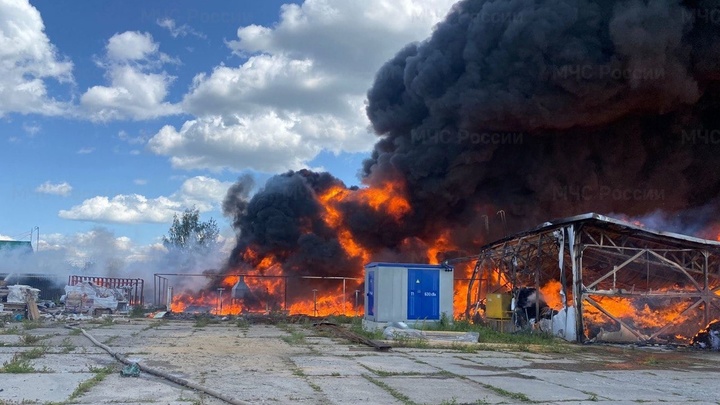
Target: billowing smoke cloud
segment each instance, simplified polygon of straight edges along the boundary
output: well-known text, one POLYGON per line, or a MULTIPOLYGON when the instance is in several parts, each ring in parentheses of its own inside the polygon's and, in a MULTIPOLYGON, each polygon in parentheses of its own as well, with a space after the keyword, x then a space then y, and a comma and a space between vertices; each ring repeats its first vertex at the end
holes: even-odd
POLYGON ((712 203, 720 188, 720 174, 711 135, 718 127, 717 115, 711 113, 717 105, 720 49, 717 45, 720 26, 708 16, 720 12, 718 1, 681 2, 668 0, 595 2, 579 0, 545 1, 460 1, 428 41, 408 46, 381 69, 369 94, 368 114, 376 131, 383 136, 363 168, 370 181, 392 171, 406 180, 414 206, 429 207, 425 224, 441 218, 458 224, 473 207, 490 205, 506 212, 509 229, 516 230, 553 218, 592 211, 604 213, 615 212, 636 216, 659 210, 675 212, 712 203))
MULTIPOLYGON (((345 189, 345 185, 328 173, 316 173, 304 170, 299 172, 291 172, 271 178, 260 192, 254 195, 250 201, 242 200, 237 201, 235 206, 240 208, 235 219, 235 226, 241 231, 238 237, 238 243, 230 258, 230 266, 234 268, 255 268, 263 258, 270 254, 282 263, 285 270, 292 270, 295 274, 332 275, 342 275, 343 269, 354 272, 361 263, 352 263, 353 259, 347 256, 337 238, 337 234, 322 221, 323 209, 316 197, 334 186, 345 189), (245 254, 249 248, 253 250, 253 255, 245 254)), ((237 187, 242 188, 238 182, 229 192, 224 205, 229 205, 237 187)))
POLYGON ((716 157, 720 140, 720 86, 720 24, 709 16, 720 15, 720 1, 631 0, 598 2, 585 0, 460 0, 427 41, 408 45, 381 68, 368 95, 367 113, 380 139, 362 169, 366 188, 402 196, 410 208, 392 211, 390 202, 374 205, 363 197, 365 190, 349 190, 328 173, 292 172, 274 177, 249 201, 242 199, 230 204, 239 237, 228 267, 250 270, 270 254, 288 272, 334 275, 359 274, 363 260, 426 261, 439 240, 452 249, 431 259, 475 253, 486 242, 555 218, 593 212, 661 220, 675 230, 701 234, 705 224, 718 214, 716 197, 720 189, 720 161, 716 157), (335 186, 347 191, 331 204, 343 218, 339 226, 328 220, 326 194, 335 186), (349 237, 367 253, 354 254, 344 241, 349 237))

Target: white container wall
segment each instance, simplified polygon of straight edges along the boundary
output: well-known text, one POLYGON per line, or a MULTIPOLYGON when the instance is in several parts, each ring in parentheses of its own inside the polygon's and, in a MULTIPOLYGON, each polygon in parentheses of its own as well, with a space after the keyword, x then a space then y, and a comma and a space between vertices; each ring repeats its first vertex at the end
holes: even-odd
POLYGON ((441 320, 443 312, 451 321, 453 316, 453 268, 439 265, 396 263, 375 263, 365 265, 365 309, 364 320, 376 323, 405 322, 411 325, 416 322, 441 320))

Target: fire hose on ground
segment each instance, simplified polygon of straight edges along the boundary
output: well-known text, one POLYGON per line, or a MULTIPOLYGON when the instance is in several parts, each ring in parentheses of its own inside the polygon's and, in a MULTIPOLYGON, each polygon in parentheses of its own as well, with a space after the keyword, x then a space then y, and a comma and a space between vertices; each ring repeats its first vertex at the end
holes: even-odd
POLYGON ((219 392, 214 390, 172 375, 149 367, 140 363, 135 363, 130 361, 122 355, 114 351, 109 347, 101 343, 83 329, 70 326, 65 327, 69 329, 78 330, 94 344, 102 349, 122 363, 129 366, 136 364, 140 371, 165 379, 181 386, 187 387, 206 394, 233 405, 249 405, 252 403, 231 398, 219 392))

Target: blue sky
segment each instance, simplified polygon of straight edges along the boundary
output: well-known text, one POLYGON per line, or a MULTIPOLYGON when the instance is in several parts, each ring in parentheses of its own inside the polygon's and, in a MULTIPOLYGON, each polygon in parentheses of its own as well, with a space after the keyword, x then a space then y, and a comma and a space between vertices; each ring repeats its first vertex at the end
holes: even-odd
POLYGON ((0 49, 3 54, 0 75, 0 160, 4 180, 0 186, 0 239, 29 240, 31 228, 39 227, 41 249, 62 250, 69 244, 77 245, 99 233, 113 236, 122 248, 136 253, 155 245, 168 230, 173 214, 193 205, 201 211, 203 219, 216 218, 226 239, 234 233, 218 208, 226 190, 241 174, 250 173, 259 188, 272 174, 304 168, 325 169, 350 185, 360 184, 357 173, 375 141, 363 111, 366 92, 377 69, 407 43, 425 39, 451 6, 452 0, 365 0, 307 0, 198 1, 0 0, 0 49))

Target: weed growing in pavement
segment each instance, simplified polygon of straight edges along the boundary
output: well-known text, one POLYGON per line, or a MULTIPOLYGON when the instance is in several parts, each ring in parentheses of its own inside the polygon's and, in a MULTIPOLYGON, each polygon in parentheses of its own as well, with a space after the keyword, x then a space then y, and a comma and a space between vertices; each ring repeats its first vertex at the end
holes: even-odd
POLYGON ((332 315, 327 317, 327 322, 333 323, 338 325, 345 324, 353 324, 357 322, 361 322, 362 318, 360 317, 353 317, 345 315, 332 315))
POLYGON ((507 397, 517 401, 526 402, 532 402, 529 397, 522 393, 511 392, 504 389, 492 386, 493 385, 483 384, 486 388, 493 391, 499 395, 507 397))
POLYGON ((458 351, 466 353, 476 353, 478 349, 476 345, 472 344, 465 344, 458 342, 452 342, 448 348, 452 350, 458 351))
POLYGON ((89 323, 99 325, 100 327, 107 326, 111 326, 115 324, 114 319, 109 316, 105 316, 100 318, 90 320, 89 323))
POLYGON ((111 336, 103 342, 103 344, 108 345, 112 343, 114 341, 120 337, 116 335, 112 336, 111 336))
POLYGON ((21 352, 17 354, 19 358, 26 360, 36 359, 42 357, 46 352, 46 348, 44 347, 37 347, 27 351, 21 352))
POLYGON ((151 324, 143 328, 141 331, 145 331, 165 325, 170 321, 162 319, 164 320, 160 320, 152 322, 151 324))
POLYGON ((31 365, 28 359, 22 359, 15 355, 11 360, 3 363, 3 365, 0 369, 0 373, 20 374, 23 373, 33 373, 36 371, 31 365))
POLYGON ((383 382, 371 376, 366 374, 362 374, 362 377, 384 390, 401 402, 406 405, 416 405, 409 397, 405 395, 383 382))
POLYGON ((68 399, 70 401, 74 400, 78 398, 89 391, 101 382, 110 374, 115 371, 111 366, 100 368, 90 367, 90 372, 95 373, 95 376, 94 376, 88 380, 81 382, 78 386, 73 392, 68 399))
POLYGON ((306 343, 305 336, 303 333, 291 330, 289 331, 290 335, 291 336, 285 336, 281 337, 282 340, 291 345, 295 345, 302 344, 306 343))
POLYGON ((432 348, 430 344, 427 340, 423 339, 414 338, 406 336, 396 336, 393 340, 393 346, 399 347, 412 348, 418 348, 425 349, 432 348))
POLYGON ((640 361, 640 363, 646 366, 657 366, 659 365, 663 362, 658 358, 655 356, 651 355, 640 361))
POLYGON ((278 322, 278 323, 274 325, 279 329, 288 332, 289 332, 293 329, 285 322, 278 322))
POLYGON ((145 310, 143 306, 138 305, 132 307, 128 314, 130 318, 144 318, 145 316, 145 310))
POLYGON ((398 376, 417 376, 424 375, 431 376, 432 373, 408 372, 390 372, 382 370, 375 369, 367 366, 363 364, 359 364, 364 368, 376 375, 381 377, 398 376))
POLYGON ((210 316, 206 315, 201 315, 197 317, 195 322, 193 326, 197 328, 199 328, 207 326, 210 324, 217 324, 220 322, 216 319, 212 319, 210 316))
POLYGON ((75 328, 70 331, 69 335, 74 336, 80 335, 82 333, 81 329, 77 328, 75 328))
POLYGON ((62 353, 68 353, 74 350, 75 346, 73 345, 68 337, 67 337, 62 340, 61 345, 62 349, 62 353))
POLYGON ((20 332, 19 328, 16 326, 12 326, 12 327, 5 329, 0 332, 0 334, 5 335, 12 335, 19 334, 20 332))
POLYGON ((0 367, 0 373, 20 374, 25 373, 48 372, 47 368, 45 367, 41 370, 34 369, 30 363, 30 360, 41 357, 45 352, 44 348, 39 348, 26 352, 22 352, 14 354, 11 360, 4 362, 2 367, 0 367))
POLYGON ((378 329, 372 331, 368 331, 363 328, 361 319, 355 318, 349 326, 349 330, 355 333, 365 337, 371 340, 378 340, 384 338, 382 330, 378 329))
POLYGON ((29 330, 39 328, 43 325, 41 322, 37 320, 33 321, 29 320, 23 320, 22 322, 24 330, 29 330))
POLYGON ((20 343, 24 345, 32 345, 37 343, 41 340, 47 337, 45 336, 39 336, 23 333, 20 339, 20 343))
POLYGON ((303 372, 303 370, 298 367, 293 367, 292 370, 293 375, 304 379, 313 390, 317 392, 321 392, 322 391, 321 387, 314 383, 309 380, 307 375, 303 372))

